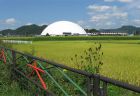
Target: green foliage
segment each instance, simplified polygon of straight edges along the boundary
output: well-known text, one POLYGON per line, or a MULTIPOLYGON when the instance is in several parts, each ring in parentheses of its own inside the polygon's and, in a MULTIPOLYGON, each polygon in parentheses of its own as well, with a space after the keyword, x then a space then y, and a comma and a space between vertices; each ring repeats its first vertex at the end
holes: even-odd
POLYGON ((72 58, 70 59, 74 62, 72 63, 75 63, 76 68, 84 70, 88 72, 94 73, 98 73, 96 74, 100 73, 100 69, 103 64, 102 58, 103 54, 103 52, 101 50, 102 47, 100 43, 95 43, 95 46, 91 47, 86 50, 85 50, 83 55, 79 55, 75 54, 76 55, 72 58))
POLYGON ((0 34, 1 34, 5 36, 6 35, 7 36, 11 34, 13 34, 14 30, 10 29, 6 29, 1 31, 0 30, 0 34))
POLYGON ((34 25, 23 26, 19 28, 18 27, 15 31, 15 35, 28 36, 36 35, 40 35, 44 28, 46 28, 46 26, 40 26, 33 24, 34 25))
MULTIPOLYGON (((21 91, 19 84, 15 81, 13 81, 12 77, 13 79, 12 72, 12 68, 11 64, 4 64, 1 60, 0 63, 0 96, 31 96, 30 93, 26 92, 28 91, 22 90, 21 91)), ((8 48, 12 48, 12 45, 10 44, 3 43, 0 39, 0 46, 7 47, 8 48)))
POLYGON ((11 76, 11 69, 10 71, 11 67, 11 66, 3 64, 4 63, 0 61, 0 96, 31 96, 29 92, 28 94, 25 90, 20 91, 22 90, 20 89, 18 83, 14 81, 12 81, 11 76))
POLYGON ((8 29, 0 31, 0 34, 7 36, 13 35, 13 36, 17 35, 18 36, 29 36, 36 35, 40 35, 43 30, 48 26, 46 25, 40 26, 33 24, 32 25, 28 25, 22 26, 14 30, 10 29, 8 29))
POLYGON ((94 29, 85 29, 86 32, 89 33, 100 32, 98 30, 94 29))
POLYGON ((86 40, 140 40, 140 36, 46 36, 42 37, 43 36, 39 37, 14 37, 4 38, 0 38, 0 39, 15 40, 21 40, 36 41, 71 41, 86 40))
POLYGON ((140 96, 140 94, 132 91, 130 91, 126 89, 121 88, 116 86, 110 85, 108 83, 108 96, 140 96))

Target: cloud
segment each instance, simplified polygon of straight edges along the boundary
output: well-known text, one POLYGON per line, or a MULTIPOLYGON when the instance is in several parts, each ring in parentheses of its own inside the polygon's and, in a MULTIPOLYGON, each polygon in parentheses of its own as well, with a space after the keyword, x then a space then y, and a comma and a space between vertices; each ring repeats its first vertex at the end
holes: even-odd
POLYGON ((89 18, 88 20, 89 24, 99 29, 102 28, 112 28, 121 27, 123 25, 129 25, 140 26, 140 0, 102 0, 105 2, 99 3, 98 2, 88 5, 90 6, 87 6, 89 18))
POLYGON ((113 17, 114 16, 117 18, 123 18, 124 19, 128 17, 128 13, 126 12, 122 13, 117 13, 109 14, 113 17))
MULTIPOLYGON (((122 23, 123 24, 130 24, 128 23, 132 24, 129 22, 130 14, 131 16, 130 11, 131 10, 126 9, 128 8, 128 4, 129 5, 132 3, 128 3, 123 6, 117 5, 111 4, 113 5, 109 5, 107 4, 106 6, 106 3, 98 5, 100 4, 97 3, 92 5, 87 6, 88 10, 89 20, 90 23, 97 28, 112 28, 110 27, 114 28, 116 25, 116 27, 120 27, 122 23)), ((109 1, 107 2, 119 1, 117 0, 105 0, 106 2, 109 1)))
POLYGON ((135 0, 135 2, 130 2, 132 3, 126 4, 128 5, 124 7, 129 10, 132 9, 134 10, 132 11, 139 10, 140 8, 140 0, 135 0))
POLYGON ((113 1, 125 3, 130 3, 134 1, 135 0, 103 0, 106 2, 115 2, 113 1))
POLYGON ((89 11, 88 14, 91 15, 99 13, 107 13, 118 12, 116 11, 121 10, 116 6, 112 6, 102 5, 98 5, 92 4, 94 5, 90 5, 87 7, 89 11))
POLYGON ((128 19, 128 13, 126 12, 113 12, 111 13, 107 13, 93 14, 90 19, 89 21, 93 24, 91 25, 95 25, 93 26, 99 29, 102 28, 113 28, 120 27, 122 23, 123 25, 128 24, 128 20, 127 22, 128 19))
POLYGON ((105 14, 101 14, 103 15, 96 15, 91 17, 90 21, 96 22, 100 22, 100 21, 109 19, 109 15, 105 14))
POLYGON ((103 0, 106 2, 112 2, 116 0, 114 0, 103 0))
POLYGON ((48 23, 42 23, 38 24, 39 26, 48 25, 50 24, 48 23))
POLYGON ((135 1, 133 0, 117 0, 120 2, 129 3, 135 1))
POLYGON ((76 22, 80 25, 84 25, 86 23, 82 20, 80 20, 76 22))
POLYGON ((32 25, 34 23, 28 22, 28 23, 24 25, 32 25))
POLYGON ((80 25, 82 27, 86 29, 87 28, 91 29, 90 28, 92 27, 87 24, 87 21, 81 20, 75 22, 80 25))
POLYGON ((116 19, 114 20, 119 19, 126 19, 128 17, 128 13, 126 12, 122 13, 109 13, 97 15, 93 15, 90 20, 90 21, 95 22, 100 22, 104 20, 109 20, 116 19))
POLYGON ((13 25, 17 22, 16 21, 15 18, 9 18, 5 20, 4 19, 4 24, 13 25))
POLYGON ((134 19, 133 22, 137 24, 140 24, 140 19, 134 19))
POLYGON ((89 9, 93 11, 101 11, 99 12, 105 11, 113 8, 111 6, 101 5, 103 6, 95 5, 89 5, 88 8, 89 9))
POLYGON ((137 8, 140 9, 140 5, 138 5, 137 8))
POLYGON ((105 23, 107 24, 106 25, 110 26, 116 24, 110 21, 109 21, 105 23))

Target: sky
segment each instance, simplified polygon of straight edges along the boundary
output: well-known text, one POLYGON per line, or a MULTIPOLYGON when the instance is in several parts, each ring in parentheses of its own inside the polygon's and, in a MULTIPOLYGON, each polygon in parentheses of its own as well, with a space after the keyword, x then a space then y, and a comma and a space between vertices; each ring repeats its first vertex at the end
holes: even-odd
POLYGON ((50 24, 56 21, 67 20, 67 21, 71 21, 77 23, 83 27, 84 28, 94 28, 99 29, 116 28, 120 27, 124 25, 133 25, 139 27, 140 27, 140 0, 0 0, 0 30, 9 29, 14 29, 24 25, 28 25, 35 24, 40 25, 40 26, 45 24, 46 25, 50 24))

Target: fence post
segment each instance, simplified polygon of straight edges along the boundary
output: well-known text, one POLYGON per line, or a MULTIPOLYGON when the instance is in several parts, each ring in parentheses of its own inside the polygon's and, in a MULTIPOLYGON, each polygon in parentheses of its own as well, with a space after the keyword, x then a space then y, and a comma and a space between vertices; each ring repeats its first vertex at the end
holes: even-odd
POLYGON ((107 96, 107 82, 103 82, 103 96, 107 96))
POLYGON ((11 50, 12 52, 12 70, 13 70, 11 74, 13 74, 13 76, 12 76, 14 80, 16 78, 15 73, 16 61, 16 55, 15 51, 11 50))
POLYGON ((15 51, 12 50, 12 58, 13 56, 12 63, 14 68, 15 68, 16 62, 16 55, 15 51))
POLYGON ((87 77, 87 96, 91 96, 91 77, 87 77))
POLYGON ((100 96, 100 80, 99 75, 95 74, 93 80, 93 96, 100 96))

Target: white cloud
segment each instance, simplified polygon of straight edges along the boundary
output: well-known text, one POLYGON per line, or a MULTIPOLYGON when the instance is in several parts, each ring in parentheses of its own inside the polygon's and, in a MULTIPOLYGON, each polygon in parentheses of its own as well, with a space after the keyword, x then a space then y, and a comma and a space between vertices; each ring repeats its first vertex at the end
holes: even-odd
POLYGON ((112 2, 116 0, 114 0, 103 0, 106 2, 112 2))
POLYGON ((82 27, 86 29, 87 28, 91 29, 89 28, 92 26, 87 25, 87 21, 81 20, 75 22, 80 25, 82 27))
POLYGON ((129 3, 127 6, 124 7, 129 10, 132 9, 133 11, 138 10, 140 9, 140 0, 137 0, 134 2, 129 3))
MULTIPOLYGON (((129 16, 128 10, 127 12, 124 8, 124 6, 122 7, 120 7, 116 5, 115 6, 113 5, 114 6, 108 5, 110 6, 106 5, 102 5, 92 4, 94 5, 90 5, 87 7, 89 11, 88 13, 90 13, 89 15, 90 17, 89 22, 93 24, 95 27, 100 28, 107 28, 105 27, 110 28, 115 26, 119 26, 120 25, 121 27, 121 23, 125 22, 126 24, 129 16)), ((114 1, 116 0, 112 0, 112 1, 114 1)), ((111 1, 111 0, 110 0, 110 3, 111 1)))
POLYGON ((84 25, 86 23, 82 20, 80 20, 76 22, 80 25, 84 25))
POLYGON ((95 11, 104 11, 108 10, 112 8, 111 6, 101 5, 103 6, 95 5, 90 5, 89 4, 88 9, 95 11))
POLYGON ((24 25, 32 25, 34 23, 28 22, 28 23, 24 25))
POLYGON ((126 19, 128 17, 128 13, 126 12, 122 13, 109 13, 97 15, 92 16, 90 20, 91 21, 96 22, 100 22, 104 20, 108 20, 117 19, 126 19))
POLYGON ((42 23, 37 25, 40 25, 38 26, 49 25, 49 23, 48 23, 42 23))
POLYGON ((96 26, 97 29, 101 29, 112 28, 115 24, 115 22, 107 21, 100 21, 102 22, 98 22, 93 25, 96 26))
POLYGON ((109 19, 109 16, 107 14, 104 14, 100 15, 96 15, 91 17, 90 21, 96 22, 100 22, 100 21, 109 19))
POLYGON ((107 24, 106 25, 110 26, 116 24, 110 21, 109 21, 105 23, 107 24))
POLYGON ((133 0, 103 0, 106 2, 112 2, 116 1, 116 2, 129 3, 135 1, 133 0))
POLYGON ((119 27, 123 25, 129 25, 140 26, 140 0, 103 0, 106 2, 104 3, 95 3, 88 6, 87 5, 88 11, 89 12, 87 12, 89 16, 89 23, 97 28, 104 28, 119 27), (111 3, 108 2, 112 2, 113 3, 111 3), (106 3, 110 3, 109 4, 108 4, 106 3))
POLYGON ((140 5, 138 5, 137 8, 140 9, 140 5))
POLYGON ((135 22, 133 23, 140 24, 140 19, 136 19, 132 21, 135 22))
POLYGON ((116 12, 121 9, 116 6, 112 6, 102 5, 96 5, 92 4, 94 5, 90 5, 87 7, 89 10, 88 14, 91 15, 99 13, 109 13, 116 12))
POLYGON ((128 17, 128 13, 126 12, 122 13, 114 13, 109 15, 114 16, 117 18, 124 18, 124 19, 128 17))
POLYGON ((4 19, 4 23, 10 25, 14 25, 16 22, 15 18, 9 18, 5 20, 4 19))
POLYGON ((87 25, 82 28, 86 29, 91 29, 92 27, 88 25, 87 25))
POLYGON ((120 2, 128 3, 133 2, 133 0, 117 0, 120 2))
POLYGON ((101 5, 96 5, 92 4, 94 5, 89 5, 87 8, 89 9, 91 13, 94 12, 92 13, 97 12, 102 12, 113 11, 117 11, 119 8, 117 6, 113 6, 101 5))

